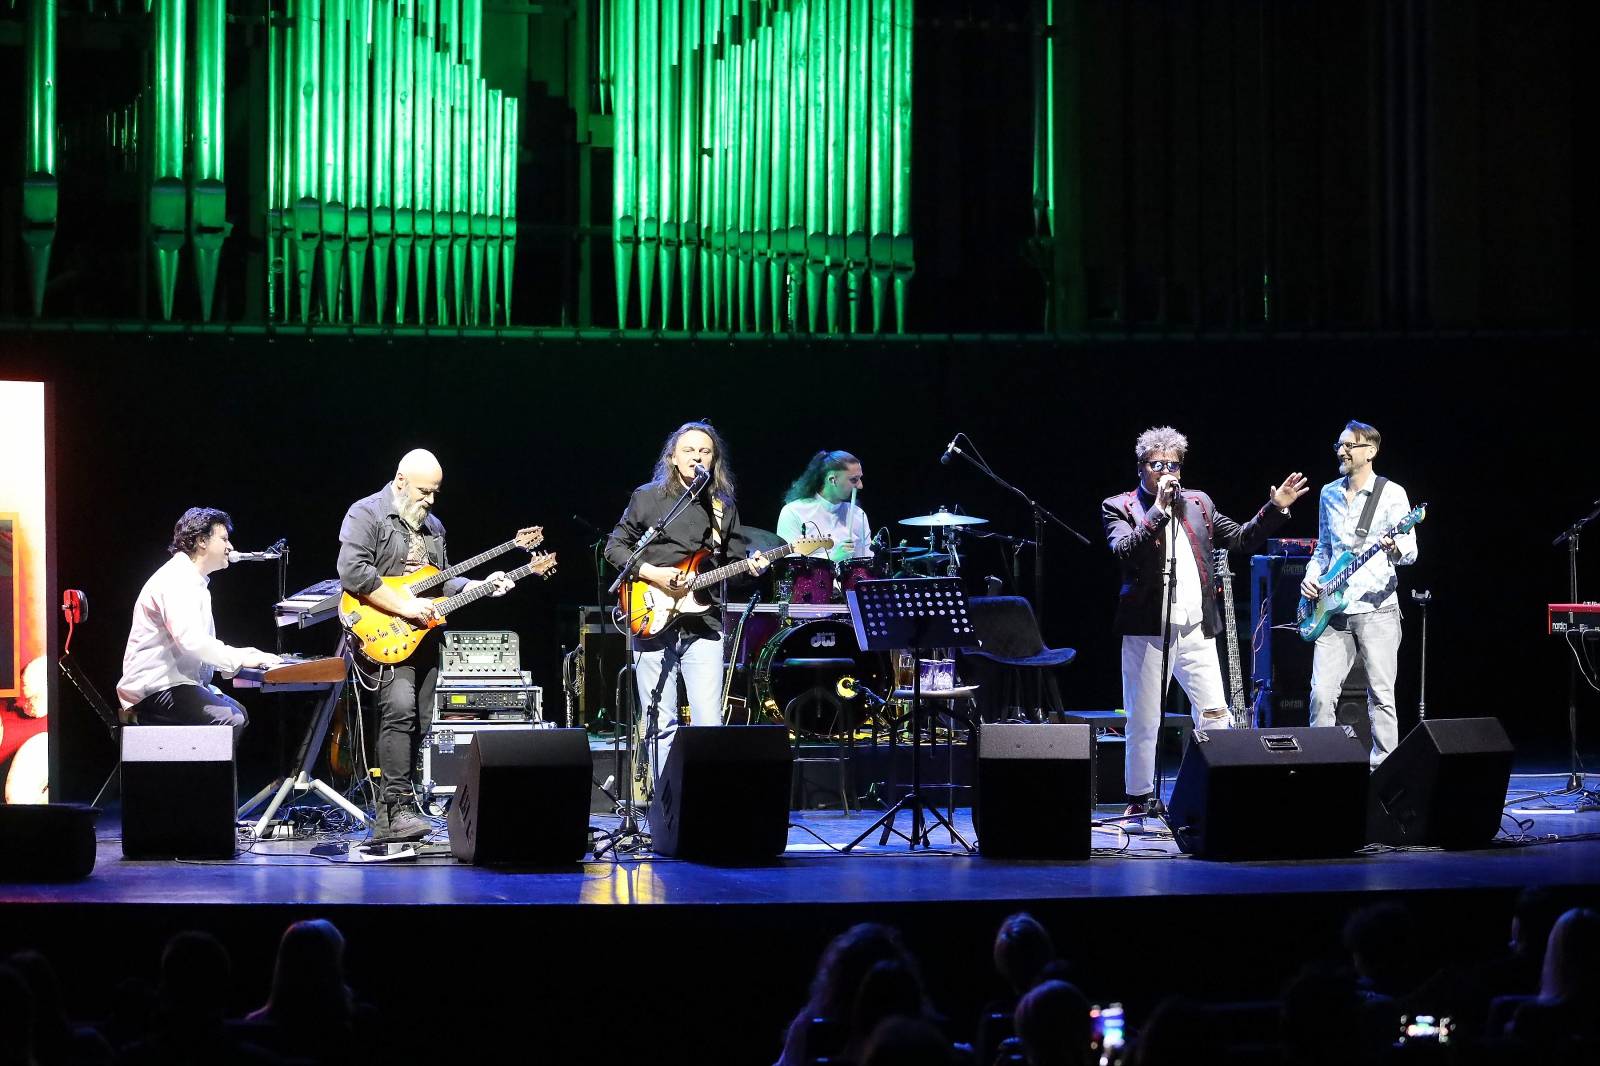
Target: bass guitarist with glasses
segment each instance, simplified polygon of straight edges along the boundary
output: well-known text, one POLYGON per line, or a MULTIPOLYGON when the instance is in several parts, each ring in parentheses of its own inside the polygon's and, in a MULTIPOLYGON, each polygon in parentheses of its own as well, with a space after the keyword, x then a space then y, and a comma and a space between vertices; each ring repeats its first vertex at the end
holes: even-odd
POLYGON ((657 780, 679 726, 676 683, 682 674, 693 725, 720 725, 723 659, 720 583, 703 582, 731 558, 726 568, 760 574, 770 560, 759 554, 742 563, 750 548, 740 531, 733 474, 721 436, 708 422, 688 422, 674 430, 664 442, 650 481, 635 489, 605 548, 606 560, 623 572, 643 536, 667 518, 686 493, 693 499, 650 540, 622 587, 623 613, 629 631, 639 705, 640 737, 649 737, 651 707, 655 707, 655 752, 651 768, 657 780))
POLYGON ((1344 588, 1345 602, 1315 638, 1310 699, 1311 726, 1334 726, 1341 686, 1358 658, 1364 665, 1368 679, 1368 703, 1373 745, 1368 762, 1375 769, 1399 743, 1394 689, 1401 633, 1397 567, 1414 563, 1418 554, 1416 535, 1409 530, 1416 520, 1404 488, 1376 474, 1373 466, 1381 445, 1381 433, 1370 424, 1352 420, 1345 426, 1335 446, 1340 478, 1325 485, 1319 495, 1319 529, 1316 548, 1308 564, 1300 592, 1313 605, 1323 592, 1323 583, 1340 554, 1362 552, 1376 535, 1377 552, 1349 576, 1344 588), (1389 536, 1380 531, 1404 529, 1389 536))

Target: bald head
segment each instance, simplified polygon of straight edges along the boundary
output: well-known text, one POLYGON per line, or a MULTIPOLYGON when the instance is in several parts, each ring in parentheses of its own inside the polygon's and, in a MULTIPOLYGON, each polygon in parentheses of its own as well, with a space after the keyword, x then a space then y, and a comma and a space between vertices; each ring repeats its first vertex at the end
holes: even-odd
POLYGON ((413 480, 420 479, 442 479, 442 469, 438 460, 429 450, 419 448, 411 450, 402 457, 397 466, 396 476, 413 480))
POLYGON ((402 457, 397 467, 394 484, 401 516, 411 527, 420 529, 435 502, 442 480, 442 469, 436 457, 426 449, 414 449, 402 457))

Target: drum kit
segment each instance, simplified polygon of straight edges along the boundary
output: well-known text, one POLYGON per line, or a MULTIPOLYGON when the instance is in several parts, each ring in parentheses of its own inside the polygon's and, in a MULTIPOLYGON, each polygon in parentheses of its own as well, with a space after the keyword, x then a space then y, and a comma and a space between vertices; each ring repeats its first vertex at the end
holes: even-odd
POLYGON ((790 556, 772 567, 772 587, 745 621, 739 641, 728 641, 731 664, 744 677, 749 695, 744 712, 730 712, 730 722, 785 722, 800 735, 837 738, 863 727, 869 715, 868 703, 881 703, 897 682, 886 654, 860 650, 844 596, 861 581, 895 577, 959 576, 961 562, 960 535, 964 527, 986 524, 987 520, 940 507, 937 511, 900 520, 898 525, 927 530, 924 546, 878 547, 873 556, 835 562, 822 557, 790 556))

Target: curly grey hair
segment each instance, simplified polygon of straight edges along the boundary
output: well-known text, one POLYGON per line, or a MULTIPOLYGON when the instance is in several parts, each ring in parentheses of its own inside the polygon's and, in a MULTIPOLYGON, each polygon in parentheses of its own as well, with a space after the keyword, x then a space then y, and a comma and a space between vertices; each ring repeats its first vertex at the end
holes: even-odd
POLYGON ((1135 449, 1137 458, 1141 463, 1150 455, 1160 452, 1174 452, 1180 460, 1186 457, 1188 442, 1186 436, 1169 426, 1147 428, 1137 439, 1135 449))

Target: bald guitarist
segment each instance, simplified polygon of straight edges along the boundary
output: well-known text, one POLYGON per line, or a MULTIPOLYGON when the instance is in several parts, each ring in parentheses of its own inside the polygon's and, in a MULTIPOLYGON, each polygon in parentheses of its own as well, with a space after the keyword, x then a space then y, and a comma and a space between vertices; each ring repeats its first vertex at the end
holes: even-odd
MULTIPOLYGON (((431 512, 442 485, 442 468, 433 453, 417 448, 401 458, 391 483, 351 505, 341 525, 338 574, 345 591, 389 613, 423 626, 433 621, 434 603, 383 580, 431 566, 447 567, 444 524, 431 512)), ((411 777, 425 714, 430 716, 438 670, 433 638, 429 636, 408 663, 375 667, 377 676, 379 790, 375 841, 405 841, 425 838, 432 826, 417 807, 411 777)), ((444 594, 452 596, 486 583, 494 586, 493 596, 504 595, 513 585, 499 570, 481 582, 456 577, 442 584, 444 594)))

